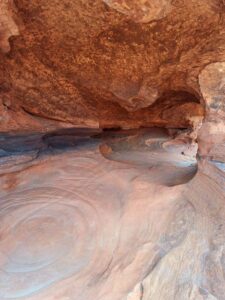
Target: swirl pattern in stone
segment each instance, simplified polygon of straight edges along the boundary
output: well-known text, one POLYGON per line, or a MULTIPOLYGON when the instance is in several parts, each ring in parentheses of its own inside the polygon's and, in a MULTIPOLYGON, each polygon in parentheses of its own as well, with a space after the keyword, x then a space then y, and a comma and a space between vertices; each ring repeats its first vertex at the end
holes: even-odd
MULTIPOLYGON (((91 136, 69 133, 30 137, 20 137, 16 142, 14 137, 3 137, 1 157, 4 163, 0 183, 1 188, 0 209, 0 299, 43 300, 124 300, 155 299, 159 300, 190 299, 189 294, 193 295, 192 299, 201 299, 202 295, 207 295, 208 299, 213 299, 214 290, 223 300, 223 256, 221 253, 221 265, 217 259, 219 246, 223 254, 224 233, 219 229, 224 223, 223 208, 217 213, 218 207, 222 207, 223 195, 220 188, 206 175, 198 171, 197 175, 193 177, 196 171, 194 154, 195 145, 189 144, 185 134, 172 139, 165 131, 144 130, 138 134, 130 131, 129 136, 123 132, 91 136), (190 166, 195 171, 187 180, 186 171, 190 166), (217 284, 212 273, 219 267, 222 271, 217 274, 217 284), (212 286, 212 290, 207 290, 207 286, 212 286), (215 197, 215 201, 211 202, 211 197, 215 197), (174 178, 172 172, 177 173, 174 178)), ((212 163, 210 168, 217 168, 212 163)), ((219 174, 224 174, 218 169, 219 174)))

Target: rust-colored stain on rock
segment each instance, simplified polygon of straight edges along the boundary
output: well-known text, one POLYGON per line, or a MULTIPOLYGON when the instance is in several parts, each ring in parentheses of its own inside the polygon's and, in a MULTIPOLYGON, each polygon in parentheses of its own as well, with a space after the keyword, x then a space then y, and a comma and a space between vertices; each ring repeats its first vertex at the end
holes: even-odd
MULTIPOLYGON (((70 0, 60 1, 14 0, 14 15, 7 11, 7 2, 2 1, 4 15, 10 15, 9 24, 16 24, 18 30, 10 35, 5 35, 4 42, 10 36, 9 42, 11 49, 8 54, 2 53, 0 57, 0 88, 2 103, 10 101, 10 109, 22 113, 25 122, 21 122, 15 127, 13 123, 15 118, 10 112, 6 112, 1 119, 1 130, 6 131, 7 125, 18 129, 27 130, 26 119, 38 117, 89 127, 127 128, 147 126, 185 127, 190 125, 190 120, 180 107, 194 95, 202 103, 198 82, 198 74, 208 63, 224 60, 224 42, 225 38, 224 13, 224 3, 218 0, 166 1, 111 1, 107 4, 100 0, 94 1, 84 0, 74 1, 70 0), (164 111, 165 105, 157 100, 168 91, 187 92, 187 99, 181 97, 180 105, 176 104, 173 110, 179 117, 179 121, 174 117, 170 119, 164 111), (140 9, 144 14, 153 13, 157 18, 143 23, 136 20, 135 11, 139 15, 140 9), (158 18, 155 9, 163 12, 163 17, 158 18), (121 12, 123 6, 125 13, 121 12)), ((187 107, 189 113, 201 117, 203 113, 196 103, 187 107)), ((32 121, 30 128, 38 127, 32 121)), ((3 29, 8 27, 4 24, 3 29)), ((168 99, 172 105, 172 100, 168 99)))

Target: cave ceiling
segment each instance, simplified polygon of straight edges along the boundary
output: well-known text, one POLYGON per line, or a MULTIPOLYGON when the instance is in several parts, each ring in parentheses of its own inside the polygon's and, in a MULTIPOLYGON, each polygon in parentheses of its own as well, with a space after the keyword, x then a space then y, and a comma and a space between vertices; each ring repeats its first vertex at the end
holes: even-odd
POLYGON ((85 126, 97 128, 132 128, 153 126, 186 128, 204 115, 204 104, 198 82, 198 75, 204 67, 211 63, 225 60, 225 6, 223 0, 193 0, 189 1, 175 0, 146 1, 130 0, 107 0, 103 1, 79 0, 48 1, 42 0, 0 0, 0 95, 2 116, 0 127, 1 131, 16 130, 43 130, 47 128, 71 126, 85 126))

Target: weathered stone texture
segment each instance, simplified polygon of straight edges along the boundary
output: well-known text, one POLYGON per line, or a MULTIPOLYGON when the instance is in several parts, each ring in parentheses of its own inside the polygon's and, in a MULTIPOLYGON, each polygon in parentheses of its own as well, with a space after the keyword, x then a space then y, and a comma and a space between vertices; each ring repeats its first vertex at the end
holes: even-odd
MULTIPOLYGON (((180 105, 173 105, 172 100, 168 99, 176 115, 182 120, 182 124, 174 118, 170 119, 164 111, 166 107, 157 101, 162 95, 171 91, 186 92, 196 96, 199 102, 200 94, 197 77, 206 64, 224 59, 225 31, 224 5, 222 1, 214 0, 171 1, 172 9, 163 17, 150 22, 143 23, 137 22, 132 12, 138 10, 142 2, 132 1, 117 2, 120 7, 126 5, 130 13, 129 16, 109 6, 102 1, 80 0, 76 1, 68 0, 47 2, 43 0, 14 0, 17 11, 16 16, 20 34, 10 38, 11 50, 7 55, 1 55, 0 79, 1 85, 1 97, 11 98, 11 106, 18 110, 24 108, 27 112, 46 118, 70 122, 76 125, 84 125, 94 127, 134 127, 155 125, 159 126, 178 127, 189 126, 190 122, 182 112, 183 102, 190 99, 181 99, 180 105)), ((195 104, 187 107, 191 114, 199 116, 203 114, 200 108, 195 104)), ((150 4, 158 6, 157 2, 153 0, 150 4)), ((161 1, 166 5, 170 1, 161 1)))

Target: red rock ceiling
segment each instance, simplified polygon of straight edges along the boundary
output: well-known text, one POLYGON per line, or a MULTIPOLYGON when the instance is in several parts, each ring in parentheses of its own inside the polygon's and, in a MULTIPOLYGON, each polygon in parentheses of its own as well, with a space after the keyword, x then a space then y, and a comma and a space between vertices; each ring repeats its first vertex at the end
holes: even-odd
POLYGON ((203 108, 197 103, 202 101, 198 83, 198 74, 208 63, 225 60, 225 21, 224 14, 225 10, 223 1, 216 0, 168 1, 164 0, 158 1, 115 0, 109 1, 70 0, 45 2, 45 0, 15 0, 14 2, 1 0, 1 24, 0 85, 2 108, 1 130, 25 129, 42 127, 37 116, 50 120, 58 120, 75 125, 85 125, 91 127, 124 127, 124 128, 154 125, 172 127, 186 127, 193 123, 193 118, 203 116, 203 108), (7 42, 8 38, 11 48, 10 52, 7 42))

